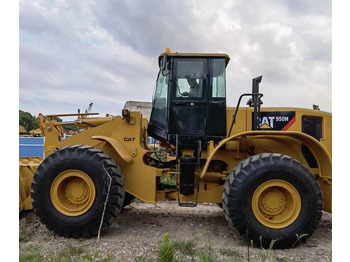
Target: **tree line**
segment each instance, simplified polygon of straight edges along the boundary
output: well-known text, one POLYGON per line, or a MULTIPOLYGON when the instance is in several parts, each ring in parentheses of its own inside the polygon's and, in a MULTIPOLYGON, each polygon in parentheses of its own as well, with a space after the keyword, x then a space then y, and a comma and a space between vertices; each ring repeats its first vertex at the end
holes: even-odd
MULTIPOLYGON (((27 131, 29 131, 40 128, 38 123, 37 118, 28 112, 20 110, 19 111, 19 125, 23 126, 27 131)), ((72 125, 68 125, 64 126, 64 129, 67 131, 73 130, 74 131, 78 131, 78 129, 74 124, 72 125)), ((55 120, 58 122, 62 122, 62 119, 58 117, 54 117, 54 121, 55 120)))

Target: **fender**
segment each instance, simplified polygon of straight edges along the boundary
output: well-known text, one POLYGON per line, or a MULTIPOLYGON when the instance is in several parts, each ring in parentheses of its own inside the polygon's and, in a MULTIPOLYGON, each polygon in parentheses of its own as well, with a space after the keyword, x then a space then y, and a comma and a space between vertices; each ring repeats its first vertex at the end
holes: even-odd
POLYGON ((332 159, 330 154, 324 146, 319 141, 307 134, 295 131, 247 131, 229 137, 223 140, 213 149, 208 157, 200 175, 200 179, 204 178, 211 160, 219 149, 228 142, 240 138, 250 136, 281 136, 290 137, 295 139, 301 142, 306 145, 315 157, 318 167, 319 171, 317 175, 318 181, 321 187, 324 197, 324 210, 331 213, 332 207, 332 190, 331 186, 332 178, 332 159))
POLYGON ((92 139, 99 140, 109 143, 119 155, 126 163, 131 163, 133 162, 133 158, 132 157, 128 151, 123 145, 122 143, 121 143, 117 140, 113 138, 104 136, 93 136, 92 139))

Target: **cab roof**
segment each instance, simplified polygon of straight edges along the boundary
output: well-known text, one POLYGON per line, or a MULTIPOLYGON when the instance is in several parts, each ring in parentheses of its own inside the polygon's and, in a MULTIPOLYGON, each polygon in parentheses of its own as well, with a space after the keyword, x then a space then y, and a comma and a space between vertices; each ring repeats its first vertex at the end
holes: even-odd
MULTIPOLYGON (((221 53, 177 53, 179 52, 174 53, 166 52, 167 56, 170 57, 175 57, 194 58, 224 58, 227 66, 228 62, 229 62, 230 58, 227 54, 221 53)), ((159 57, 158 62, 159 66, 161 65, 161 61, 163 57, 164 53, 161 53, 159 57)))

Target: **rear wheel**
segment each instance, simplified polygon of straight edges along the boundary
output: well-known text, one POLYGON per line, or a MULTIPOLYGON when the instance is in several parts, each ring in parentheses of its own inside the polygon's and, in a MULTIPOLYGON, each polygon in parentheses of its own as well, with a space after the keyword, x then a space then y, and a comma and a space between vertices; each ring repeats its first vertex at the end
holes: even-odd
POLYGON ((245 234, 256 246, 260 246, 268 248, 272 242, 274 248, 289 248, 307 239, 317 227, 322 214, 323 203, 322 196, 318 182, 308 169, 299 162, 289 157, 278 154, 259 154, 245 160, 233 169, 226 180, 223 193, 223 207, 228 224, 241 234, 245 234))
POLYGON ((124 186, 121 170, 111 158, 100 150, 89 146, 70 146, 57 151, 46 158, 38 168, 33 178, 31 195, 36 214, 40 217, 41 222, 46 225, 49 230, 53 230, 56 234, 76 238, 97 235, 106 201, 106 206, 103 221, 103 226, 109 226, 112 220, 121 210, 125 195, 124 186))

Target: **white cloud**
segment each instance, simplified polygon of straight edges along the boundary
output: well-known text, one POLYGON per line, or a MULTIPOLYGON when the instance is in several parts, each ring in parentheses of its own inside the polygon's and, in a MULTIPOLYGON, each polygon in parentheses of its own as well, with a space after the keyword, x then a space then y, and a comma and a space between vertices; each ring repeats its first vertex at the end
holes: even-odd
POLYGON ((228 105, 235 105, 240 94, 251 90, 251 78, 263 74, 264 78, 261 87, 264 97, 264 106, 293 106, 310 108, 312 104, 320 104, 321 109, 331 111, 331 3, 327 1, 172 1, 115 1, 109 0, 91 1, 20 1, 20 108, 35 114, 40 113, 71 112, 79 108, 84 109, 90 102, 94 102, 94 111, 118 114, 126 100, 139 100, 150 101, 158 69, 158 55, 167 47, 179 52, 224 52, 230 54, 231 60, 227 69, 228 105))

